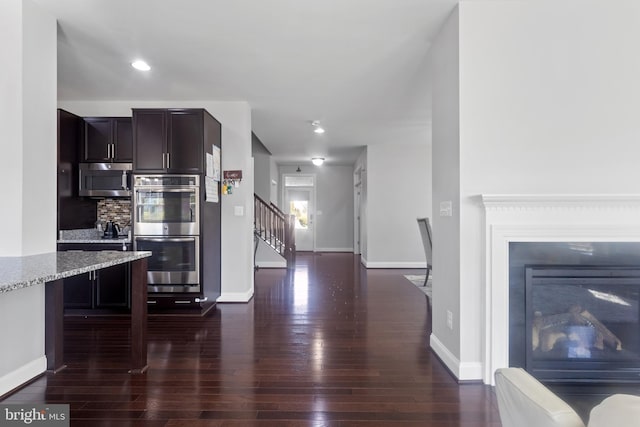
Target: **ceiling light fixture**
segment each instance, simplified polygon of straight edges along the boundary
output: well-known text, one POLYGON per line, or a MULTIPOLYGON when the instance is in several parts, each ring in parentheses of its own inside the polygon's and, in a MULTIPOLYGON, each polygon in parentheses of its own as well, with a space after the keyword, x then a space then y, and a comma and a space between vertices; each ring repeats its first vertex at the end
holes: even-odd
POLYGON ((131 65, 132 67, 138 70, 143 71, 149 71, 151 68, 145 61, 141 60, 136 60, 131 63, 131 65))
POLYGON ((321 166, 324 162, 324 158, 316 157, 311 159, 313 164, 317 166, 321 166))
POLYGON ((321 134, 325 132, 325 129, 320 126, 320 122, 317 120, 315 120, 311 122, 311 123, 314 128, 314 132, 318 134, 321 134))

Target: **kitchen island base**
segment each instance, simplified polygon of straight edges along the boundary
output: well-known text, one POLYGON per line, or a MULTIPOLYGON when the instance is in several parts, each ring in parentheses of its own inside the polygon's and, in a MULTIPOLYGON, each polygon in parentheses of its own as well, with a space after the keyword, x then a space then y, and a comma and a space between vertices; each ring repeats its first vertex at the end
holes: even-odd
POLYGON ((125 263, 130 263, 132 290, 132 304, 129 373, 144 373, 147 368, 147 300, 147 259, 151 252, 102 251, 98 252, 67 251, 16 257, 0 257, 0 319, 6 327, 0 329, 0 341, 4 344, 0 351, 0 396, 22 386, 46 371, 56 372, 64 368, 63 336, 64 328, 63 279, 125 263))
MULTIPOLYGON (((147 328, 147 258, 131 261, 131 280, 132 284, 131 307, 131 357, 129 373, 135 374, 144 373, 147 368, 147 338, 146 334, 147 328)), ((45 309, 46 317, 45 343, 48 371, 57 372, 65 368, 63 350, 64 344, 63 340, 64 332, 64 292, 63 279, 46 283, 45 292, 46 305, 45 309)))

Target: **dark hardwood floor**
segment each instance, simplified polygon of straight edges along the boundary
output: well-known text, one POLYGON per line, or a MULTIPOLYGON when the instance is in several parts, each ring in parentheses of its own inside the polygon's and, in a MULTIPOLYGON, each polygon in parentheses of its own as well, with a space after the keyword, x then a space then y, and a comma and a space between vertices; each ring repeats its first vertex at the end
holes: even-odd
POLYGON ((71 426, 155 426, 159 427, 238 426, 500 426, 495 396, 491 388, 480 384, 458 385, 427 346, 430 326, 425 295, 403 276, 420 270, 365 270, 353 254, 299 254, 295 271, 261 269, 256 273, 255 296, 249 304, 220 304, 206 317, 150 317, 149 322, 149 370, 143 375, 127 375, 129 327, 126 317, 98 318, 69 317, 65 319, 65 357, 69 367, 57 374, 47 374, 4 399, 2 403, 66 403, 71 405, 71 426))

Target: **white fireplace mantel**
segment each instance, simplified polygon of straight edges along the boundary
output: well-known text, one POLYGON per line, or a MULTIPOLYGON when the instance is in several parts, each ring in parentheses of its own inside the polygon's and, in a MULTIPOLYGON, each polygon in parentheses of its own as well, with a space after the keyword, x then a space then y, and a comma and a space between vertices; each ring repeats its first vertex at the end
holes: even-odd
POLYGON ((496 369, 509 366, 509 242, 516 242, 640 242, 640 194, 513 194, 509 195, 483 194, 481 198, 484 209, 484 247, 485 283, 484 289, 485 305, 484 352, 484 383, 494 384, 493 376, 496 369))

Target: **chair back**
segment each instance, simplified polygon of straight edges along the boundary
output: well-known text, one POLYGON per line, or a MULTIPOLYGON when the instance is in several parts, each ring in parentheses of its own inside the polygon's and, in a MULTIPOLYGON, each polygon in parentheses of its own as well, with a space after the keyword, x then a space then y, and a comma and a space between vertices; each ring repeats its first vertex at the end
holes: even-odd
POLYGON ((639 425, 640 415, 640 396, 623 394, 615 394, 608 397, 590 411, 588 427, 635 427, 639 425))
POLYGON ((430 269, 432 265, 432 233, 430 223, 428 218, 418 218, 417 220, 421 235, 427 262, 427 267, 430 269))
POLYGON ((503 427, 586 427, 578 414, 564 401, 522 368, 502 368, 495 371, 496 393, 501 421, 503 427))

